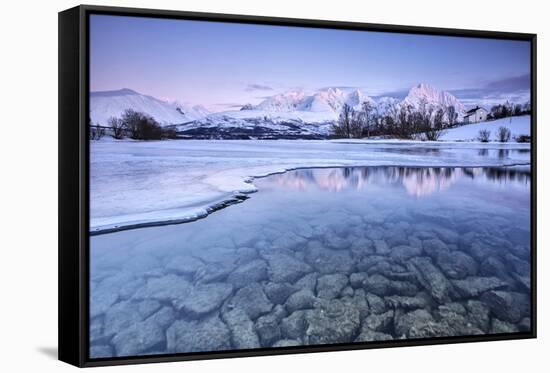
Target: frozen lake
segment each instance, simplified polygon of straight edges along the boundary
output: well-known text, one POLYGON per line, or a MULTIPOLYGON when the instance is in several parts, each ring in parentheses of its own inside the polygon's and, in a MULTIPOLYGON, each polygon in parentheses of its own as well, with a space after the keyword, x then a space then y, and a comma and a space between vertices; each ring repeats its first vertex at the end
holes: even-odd
POLYGON ((227 203, 238 202, 257 190, 254 178, 292 169, 312 167, 374 166, 476 167, 520 165, 530 164, 530 145, 514 143, 439 142, 344 140, 332 141, 318 140, 189 140, 140 142, 103 140, 91 142, 90 171, 90 224, 92 233, 150 224, 189 221, 206 216, 211 209, 227 203))
MULTIPOLYGON (((128 230, 91 237, 90 257, 91 321, 90 327, 91 357, 122 356, 350 342, 518 332, 530 329, 530 172, 528 166, 503 167, 499 164, 529 164, 529 149, 515 145, 481 147, 477 145, 435 146, 376 146, 335 144, 327 145, 348 153, 343 162, 366 162, 370 156, 389 163, 399 161, 401 166, 341 167, 299 169, 253 180, 258 192, 243 203, 217 211, 206 218, 183 224, 128 230), (464 165, 473 167, 434 167, 437 161, 464 165), (430 167, 406 166, 416 163, 430 167)), ((331 166, 325 152, 312 147, 298 154, 281 155, 283 169, 301 157, 321 166, 331 166)), ((230 165, 232 155, 237 155, 238 142, 211 143, 213 168, 217 154, 230 165), (232 144, 227 153, 223 143, 232 144)), ((206 154, 197 148, 195 155, 204 165, 206 154)), ((168 141, 165 152, 174 151, 168 141)), ((259 157, 249 157, 255 166, 259 157)))

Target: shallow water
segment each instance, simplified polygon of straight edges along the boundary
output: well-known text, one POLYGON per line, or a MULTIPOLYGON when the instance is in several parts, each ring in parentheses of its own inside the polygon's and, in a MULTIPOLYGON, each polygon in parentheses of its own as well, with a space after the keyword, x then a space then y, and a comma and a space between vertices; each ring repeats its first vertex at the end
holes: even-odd
POLYGON ((91 237, 90 252, 91 323, 90 327, 91 357, 103 357, 383 340, 517 332, 530 330, 530 172, 528 167, 454 168, 353 167, 296 170, 255 180, 259 191, 243 203, 220 210, 201 220, 185 224, 138 229, 91 237))

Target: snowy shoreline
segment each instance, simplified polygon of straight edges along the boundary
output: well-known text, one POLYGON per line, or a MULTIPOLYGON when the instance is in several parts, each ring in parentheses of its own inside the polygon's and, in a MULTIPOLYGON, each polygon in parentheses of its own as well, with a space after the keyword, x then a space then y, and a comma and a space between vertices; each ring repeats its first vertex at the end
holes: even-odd
POLYGON ((212 212, 247 199, 249 194, 258 191, 253 181, 258 178, 297 169, 314 168, 389 166, 416 167, 486 167, 530 165, 529 156, 513 153, 505 158, 498 155, 499 151, 529 151, 530 144, 512 144, 459 142, 367 141, 279 140, 186 140, 139 143, 131 141, 103 141, 91 143, 91 205, 90 234, 94 235, 151 226, 185 223, 206 217, 212 212), (482 156, 477 154, 481 151, 492 153, 482 156))

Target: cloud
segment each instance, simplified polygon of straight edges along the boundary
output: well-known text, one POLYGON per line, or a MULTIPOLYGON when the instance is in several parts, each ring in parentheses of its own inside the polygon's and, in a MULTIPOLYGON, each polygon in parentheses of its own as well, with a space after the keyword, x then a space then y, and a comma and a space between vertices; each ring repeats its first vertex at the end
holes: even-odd
POLYGON ((274 89, 271 87, 266 85, 258 84, 248 84, 246 88, 245 87, 245 91, 251 92, 252 91, 271 91, 274 89))
POLYGON ((493 81, 490 82, 485 85, 485 89, 498 91, 505 92, 517 91, 522 90, 526 90, 530 89, 530 74, 525 74, 519 76, 506 78, 493 81))

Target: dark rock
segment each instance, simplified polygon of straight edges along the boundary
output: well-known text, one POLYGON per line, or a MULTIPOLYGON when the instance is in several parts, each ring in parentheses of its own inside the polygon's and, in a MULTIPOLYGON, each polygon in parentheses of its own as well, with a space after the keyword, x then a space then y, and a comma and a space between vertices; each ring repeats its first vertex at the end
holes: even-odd
POLYGON ((161 301, 170 302, 174 300, 186 298, 193 286, 184 278, 173 274, 170 274, 165 276, 157 278, 150 278, 144 287, 140 288, 133 296, 134 299, 141 299, 148 300, 153 299, 161 301))
POLYGON ((233 290, 232 285, 224 283, 211 283, 209 284, 199 284, 192 289, 185 298, 178 299, 173 301, 173 304, 176 309, 191 317, 200 317, 205 314, 209 313, 219 308, 224 300, 228 298, 231 294, 233 290))
POLYGON ((364 272, 357 272, 351 274, 349 280, 350 278, 350 283, 353 289, 364 288, 364 283, 368 277, 368 274, 364 272))
POLYGON ((408 282, 396 281, 390 280, 383 276, 378 274, 367 277, 364 283, 364 287, 365 291, 381 296, 385 296, 394 294, 411 296, 418 292, 418 288, 413 284, 408 282))
POLYGON ((484 303, 480 301, 474 300, 470 300, 466 303, 466 307, 468 311, 468 318, 472 324, 485 332, 489 331, 490 323, 490 311, 488 306, 484 303))
POLYGON ((354 294, 354 290, 351 286, 347 285, 349 286, 344 287, 341 292, 340 295, 342 297, 352 297, 354 294))
POLYGON ((307 311, 302 310, 295 311, 285 318, 281 320, 281 331, 284 337, 288 339, 301 339, 305 332, 307 325, 305 319, 305 315, 307 311))
POLYGON ((438 268, 434 266, 429 258, 425 257, 411 258, 407 265, 410 270, 414 272, 419 283, 430 293, 432 297, 440 303, 444 303, 450 300, 450 298, 453 293, 453 289, 451 284, 449 281, 438 268))
POLYGON ((519 305, 514 302, 514 296, 509 292, 501 291, 497 291, 493 290, 485 293, 481 296, 481 300, 488 305, 492 313, 498 318, 504 321, 515 323, 520 321, 521 315, 521 310, 519 305))
POLYGON ((163 328, 152 319, 132 324, 127 328, 114 336, 112 342, 116 351, 116 356, 126 356, 139 355, 151 350, 164 348, 166 342, 163 328))
POLYGON ((355 342, 360 342, 381 341, 391 340, 393 339, 392 335, 384 333, 378 332, 373 331, 367 328, 363 328, 360 333, 355 340, 355 342))
POLYGON ((519 331, 526 332, 530 332, 531 330, 531 318, 529 317, 524 317, 517 325, 519 331))
POLYGON ((256 283, 253 283, 238 290, 236 294, 228 301, 227 305, 228 309, 241 308, 253 321, 261 315, 267 313, 272 310, 273 305, 267 298, 263 291, 262 286, 256 283))
POLYGON ((381 314, 372 314, 366 317, 363 322, 363 326, 373 331, 378 332, 386 332, 393 322, 394 314, 394 310, 390 310, 386 312, 381 314))
POLYGON ((461 297, 468 298, 473 298, 477 297, 483 293, 490 290, 504 289, 507 285, 506 283, 495 277, 468 277, 462 280, 452 280, 452 283, 457 292, 461 297))
POLYGON ((353 341, 360 327, 360 314, 358 309, 336 299, 331 300, 322 300, 318 302, 315 309, 308 311, 305 316, 307 327, 305 338, 307 343, 312 344, 342 343, 353 341))
POLYGON ((461 279, 467 276, 473 276, 477 274, 478 268, 477 262, 470 256, 460 251, 454 251, 450 252, 442 252, 437 255, 436 263, 447 277, 454 279, 461 279))
POLYGON ((531 266, 529 262, 521 259, 511 254, 506 254, 505 258, 506 262, 514 268, 514 270, 518 275, 523 276, 530 276, 530 272, 531 266))
POLYGON ((423 251, 421 247, 400 245, 392 248, 391 250, 390 257, 395 261, 401 263, 405 263, 409 259, 413 257, 420 256, 422 255, 423 251))
POLYGON ((371 293, 367 293, 366 296, 367 301, 371 312, 378 314, 385 312, 387 308, 386 307, 385 302, 382 298, 377 295, 371 293))
POLYGON ((515 333, 519 331, 519 329, 514 324, 504 321, 501 320, 497 318, 493 318, 491 322, 491 326, 490 333, 492 334, 511 333, 515 333))
POLYGON ((424 293, 420 293, 413 297, 393 295, 384 298, 388 306, 395 309, 400 308, 407 310, 415 309, 420 308, 427 308, 430 304, 430 300, 428 295, 424 293))
POLYGON ((316 285, 318 276, 317 273, 311 273, 306 275, 300 279, 294 284, 297 289, 297 290, 308 289, 314 292, 315 290, 316 285))
POLYGON ((274 347, 285 347, 298 346, 302 344, 299 340, 293 339, 283 339, 276 342, 271 346, 274 347))
POLYGON ((358 271, 367 273, 365 272, 369 271, 372 268, 377 266, 381 263, 387 263, 389 259, 385 256, 377 255, 370 255, 363 258, 357 263, 357 267, 358 271))
POLYGON ((233 309, 226 312, 222 313, 222 319, 226 324, 230 331, 232 344, 236 349, 241 349, 260 348, 260 342, 258 336, 255 331, 253 323, 245 312, 238 308, 237 309, 233 309))
POLYGON ((431 238, 433 239, 428 239, 423 241, 423 249, 425 253, 433 259, 435 260, 440 253, 446 253, 450 252, 449 246, 439 239, 435 238, 431 238))
POLYGON ((170 325, 175 321, 176 314, 172 307, 165 306, 151 316, 147 318, 146 322, 153 322, 158 325, 163 329, 167 328, 170 325))
POLYGON ((198 269, 197 270, 194 276, 194 281, 198 283, 225 282, 229 274, 236 268, 236 264, 233 262, 213 262, 215 263, 210 263, 198 269))
POLYGON ((109 338, 121 332, 130 327, 130 326, 143 320, 146 317, 139 311, 138 302, 124 301, 123 302, 119 302, 112 306, 105 314, 104 323, 103 336, 109 338))
POLYGON ((296 292, 291 295, 286 301, 285 306, 288 312, 292 313, 297 310, 301 309, 305 309, 312 308, 316 300, 317 299, 312 291, 308 289, 304 289, 296 292))
POLYGON ((272 255, 266 255, 266 259, 269 263, 269 267, 268 271, 271 281, 280 283, 289 282, 293 283, 294 282, 308 273, 312 271, 311 267, 307 264, 289 255, 283 254, 274 254, 272 255))
POLYGON ((168 329, 166 333, 167 343, 167 350, 174 353, 193 352, 200 352, 222 350, 226 350, 230 349, 231 333, 225 324, 216 316, 198 321, 195 320, 191 321, 179 320, 175 322, 168 329))
POLYGON ((271 346, 274 342, 282 338, 282 333, 280 327, 280 323, 281 319, 275 314, 269 314, 259 317, 255 324, 255 329, 260 338, 262 346, 271 346))
POLYGON ((305 260, 320 273, 324 274, 343 273, 347 274, 353 272, 355 264, 349 252, 350 251, 336 250, 332 250, 322 247, 317 247, 308 245, 306 252, 305 260))
POLYGON ((296 286, 292 285, 288 283, 278 283, 268 282, 264 287, 264 291, 265 293, 272 303, 277 304, 284 304, 290 295, 300 289, 296 286))
POLYGON ((318 278, 316 287, 317 293, 317 297, 325 299, 332 299, 338 297, 343 288, 348 284, 348 276, 341 274, 331 274, 329 275, 324 275, 318 278))
POLYGON ((256 259, 238 267, 229 275, 227 280, 236 287, 239 288, 254 282, 260 282, 267 279, 267 266, 264 260, 256 259))
MULTIPOLYGON (((435 320, 429 312, 423 309, 418 309, 404 314, 396 318, 394 325, 395 332, 397 336, 418 337, 423 336, 426 329, 436 324, 435 320)), ((434 335, 425 335, 426 336, 436 336, 434 335)))

